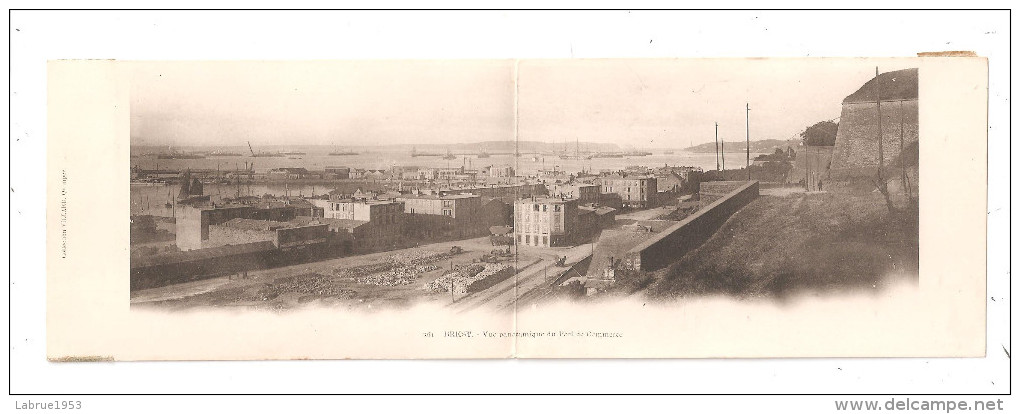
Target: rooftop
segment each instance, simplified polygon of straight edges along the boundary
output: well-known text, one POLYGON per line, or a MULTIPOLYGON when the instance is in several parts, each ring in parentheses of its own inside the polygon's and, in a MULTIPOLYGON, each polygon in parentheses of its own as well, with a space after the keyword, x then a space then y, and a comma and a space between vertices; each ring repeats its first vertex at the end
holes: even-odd
POLYGON ((350 203, 372 205, 390 204, 394 204, 398 203, 398 201, 387 199, 349 199, 332 200, 335 202, 344 203, 350 203))
POLYGON ((280 228, 297 227, 296 223, 276 221, 249 219, 243 218, 235 218, 219 224, 222 226, 238 229, 247 230, 272 231, 280 228))
POLYGON ((252 209, 256 207, 244 204, 235 204, 219 204, 203 205, 196 208, 203 210, 219 210, 242 209, 252 209))
POLYGON ((558 204, 575 203, 579 200, 570 198, 565 199, 553 197, 543 197, 539 198, 528 198, 520 199, 515 202, 520 203, 533 203, 554 204, 558 204))
POLYGON ((367 221, 359 220, 337 219, 316 217, 318 218, 303 216, 298 216, 291 220, 290 223, 295 223, 299 225, 307 225, 326 224, 332 229, 340 228, 352 230, 370 222, 367 221))
POLYGON ((641 174, 627 175, 614 174, 610 174, 602 178, 605 179, 609 179, 613 180, 622 179, 630 180, 649 179, 653 179, 656 177, 654 176, 641 174))
POLYGON ((458 199, 479 198, 479 196, 471 194, 447 194, 443 195, 429 194, 403 194, 398 197, 398 199, 428 199, 447 200, 458 199))

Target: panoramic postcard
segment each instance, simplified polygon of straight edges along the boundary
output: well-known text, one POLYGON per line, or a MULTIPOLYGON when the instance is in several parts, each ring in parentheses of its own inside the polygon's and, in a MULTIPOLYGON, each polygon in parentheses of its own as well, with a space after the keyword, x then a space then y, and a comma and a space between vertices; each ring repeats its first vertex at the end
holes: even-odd
MULTIPOLYGON (((371 326, 427 319, 438 321, 406 329, 414 340, 515 342, 520 339, 583 338, 610 346, 626 337, 648 339, 626 329, 635 307, 605 318, 625 302, 643 309, 684 309, 685 304, 711 303, 710 310, 752 304, 781 310, 803 298, 870 298, 920 289, 919 223, 922 187, 919 113, 925 112, 924 62, 918 59, 684 59, 254 62, 121 62, 116 69, 128 104, 124 142, 130 143, 109 190, 130 192, 118 208, 129 231, 129 258, 118 271, 120 303, 129 304, 129 314, 150 316, 171 326, 186 320, 229 326, 221 317, 293 322, 296 314, 346 321, 345 332, 372 332, 371 326), (563 321, 559 329, 529 329, 544 322, 563 321)), ((516 356, 513 346, 506 352, 373 353, 363 350, 337 354, 308 352, 297 356, 328 357, 516 356)), ((531 350, 531 356, 614 356, 605 349, 572 352, 563 340, 546 352, 531 350)), ((211 358, 295 357, 269 351, 216 355, 211 358)), ((652 318, 630 327, 645 330, 668 321, 652 318)), ((648 356, 680 356, 650 345, 648 356)), ((706 344, 688 355, 716 356, 706 344)), ((132 358, 178 358, 173 352, 132 358)))
POLYGON ((320 67, 280 64, 196 63, 139 64, 134 73, 131 101, 131 302, 133 307, 289 309, 313 304, 340 308, 405 307, 428 301, 464 311, 481 308, 508 309, 553 300, 597 301, 607 296, 641 295, 667 301, 693 295, 782 296, 801 290, 871 289, 902 280, 918 280, 918 69, 848 65, 821 74, 732 65, 613 61, 577 68, 572 65, 504 62, 366 62, 320 67), (787 89, 790 98, 769 95, 787 89))

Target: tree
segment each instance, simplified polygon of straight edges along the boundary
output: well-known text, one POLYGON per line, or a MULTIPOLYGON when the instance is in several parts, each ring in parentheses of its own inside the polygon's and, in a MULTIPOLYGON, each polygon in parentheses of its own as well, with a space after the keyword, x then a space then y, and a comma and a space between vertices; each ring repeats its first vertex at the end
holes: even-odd
POLYGON ((806 128, 800 135, 805 146, 834 146, 837 134, 838 124, 831 121, 822 121, 806 128))

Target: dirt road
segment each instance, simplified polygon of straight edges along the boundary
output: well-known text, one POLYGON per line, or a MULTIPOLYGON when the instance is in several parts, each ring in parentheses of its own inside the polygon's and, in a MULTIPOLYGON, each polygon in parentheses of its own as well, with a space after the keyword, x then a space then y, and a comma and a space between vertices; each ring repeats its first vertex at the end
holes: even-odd
POLYGON ((547 286, 553 281, 557 279, 574 264, 590 255, 592 247, 591 243, 568 248, 521 248, 521 252, 531 256, 537 256, 541 258, 527 264, 520 264, 520 270, 516 275, 483 291, 464 297, 449 306, 457 311, 465 312, 484 307, 491 309, 511 310, 522 304, 517 301, 536 289, 547 286), (566 267, 558 267, 553 264, 556 258, 567 256, 566 267))

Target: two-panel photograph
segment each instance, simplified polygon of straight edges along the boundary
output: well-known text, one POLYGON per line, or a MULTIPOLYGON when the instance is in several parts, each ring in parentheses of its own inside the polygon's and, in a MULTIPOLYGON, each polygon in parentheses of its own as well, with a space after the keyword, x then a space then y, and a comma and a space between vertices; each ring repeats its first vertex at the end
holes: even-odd
POLYGON ((484 394, 510 408, 543 394, 557 394, 556 411, 572 405, 596 412, 663 407, 638 395, 664 395, 678 411, 729 404, 729 412, 786 407, 795 412, 931 410, 1008 411, 1009 396, 1008 133, 1008 11, 815 11, 221 10, 11 10, 11 172, 11 223, 11 400, 17 409, 127 409, 122 396, 143 396, 166 410, 195 409, 202 396, 213 394, 209 409, 224 410, 240 395, 239 410, 266 412, 322 408, 315 395, 360 411, 375 404, 357 396, 411 395, 424 398, 385 404, 399 411, 484 394))

